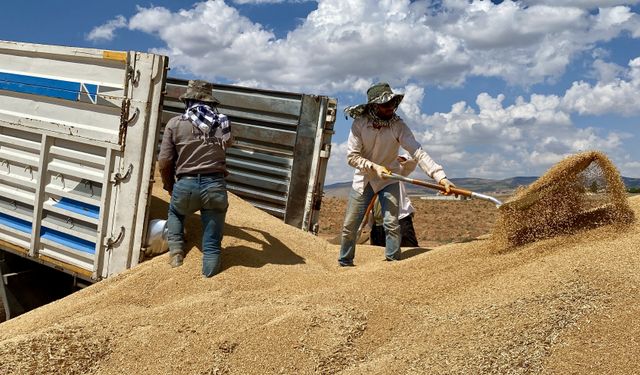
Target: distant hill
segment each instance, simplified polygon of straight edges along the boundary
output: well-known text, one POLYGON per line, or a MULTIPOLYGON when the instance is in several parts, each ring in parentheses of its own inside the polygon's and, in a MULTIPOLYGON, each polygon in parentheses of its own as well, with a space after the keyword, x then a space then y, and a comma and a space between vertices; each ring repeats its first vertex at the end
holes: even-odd
MULTIPOLYGON (((498 180, 478 178, 452 178, 451 181, 458 186, 465 189, 481 193, 491 193, 510 194, 521 186, 528 186, 539 178, 538 177, 520 176, 498 180)), ((347 197, 351 188, 351 181, 324 185, 324 196, 343 197, 347 197)), ((413 185, 407 184, 407 189, 410 195, 421 194, 433 194, 437 192, 432 190, 413 185)), ((640 178, 622 177, 624 183, 627 188, 640 188, 640 178)), ((432 182, 429 178, 424 180, 432 182)))
POLYGON ((627 189, 632 188, 640 188, 640 178, 634 178, 626 177, 622 177, 624 183, 627 188, 627 189))

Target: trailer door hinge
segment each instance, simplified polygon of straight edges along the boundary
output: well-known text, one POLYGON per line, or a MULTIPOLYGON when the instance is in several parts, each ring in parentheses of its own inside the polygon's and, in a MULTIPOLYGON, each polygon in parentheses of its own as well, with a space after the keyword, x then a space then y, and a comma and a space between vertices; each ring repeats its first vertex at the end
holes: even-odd
POLYGON ((108 250, 112 249, 115 244, 121 241, 124 235, 125 230, 124 226, 120 226, 120 231, 116 238, 110 237, 104 239, 104 244, 108 250))
POLYGON ((327 104, 327 108, 326 113, 325 122, 331 124, 335 123, 336 119, 337 109, 337 101, 334 99, 329 99, 327 104))
POLYGON ((325 144, 323 148, 321 149, 319 157, 327 159, 330 157, 331 153, 331 144, 325 144))
POLYGON ((131 67, 128 67, 127 72, 127 80, 131 80, 132 84, 135 86, 137 86, 139 82, 140 78, 140 70, 135 69, 131 67))
POLYGON ((129 166, 125 174, 123 176, 120 172, 112 173, 111 176, 110 181, 115 185, 119 184, 121 181, 127 179, 131 174, 133 169, 133 165, 129 163, 129 166))

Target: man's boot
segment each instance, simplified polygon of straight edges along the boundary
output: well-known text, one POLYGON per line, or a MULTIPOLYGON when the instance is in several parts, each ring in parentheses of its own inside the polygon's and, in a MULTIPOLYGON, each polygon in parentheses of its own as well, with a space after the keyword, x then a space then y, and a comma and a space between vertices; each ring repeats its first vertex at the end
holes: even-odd
POLYGON ((183 264, 183 260, 184 258, 183 253, 178 253, 171 255, 169 262, 172 268, 178 267, 182 265, 183 264))

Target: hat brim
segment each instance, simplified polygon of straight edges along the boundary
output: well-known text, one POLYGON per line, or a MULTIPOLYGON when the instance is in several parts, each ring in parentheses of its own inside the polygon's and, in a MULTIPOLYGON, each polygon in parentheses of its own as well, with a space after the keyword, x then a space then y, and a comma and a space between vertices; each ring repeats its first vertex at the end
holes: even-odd
POLYGON ((208 94, 192 93, 187 93, 189 92, 182 94, 179 98, 182 102, 186 102, 188 100, 193 100, 210 103, 216 104, 220 104, 219 100, 212 95, 208 94))
POLYGON ((396 102, 396 106, 398 106, 403 99, 404 98, 404 94, 395 94, 390 92, 386 92, 381 95, 373 99, 367 103, 367 105, 372 104, 385 104, 394 101, 396 102))
POLYGON ((374 99, 368 103, 351 106, 344 109, 345 113, 354 119, 363 115, 367 110, 368 106, 375 104, 384 104, 395 100, 395 107, 397 108, 404 97, 404 94, 390 94, 388 95, 382 95, 374 99))

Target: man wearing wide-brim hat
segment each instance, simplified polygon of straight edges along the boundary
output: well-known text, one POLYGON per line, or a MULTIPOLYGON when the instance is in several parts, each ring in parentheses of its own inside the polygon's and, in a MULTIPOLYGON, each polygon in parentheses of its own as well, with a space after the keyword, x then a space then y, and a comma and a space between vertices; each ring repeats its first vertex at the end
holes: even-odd
POLYGON ((407 125, 395 112, 404 96, 393 92, 388 83, 376 83, 367 90, 367 103, 345 108, 345 113, 354 118, 348 140, 347 159, 349 165, 355 168, 352 186, 347 207, 343 226, 339 262, 340 266, 353 266, 358 229, 363 219, 366 209, 375 194, 379 199, 383 215, 383 224, 386 236, 385 259, 391 261, 400 259, 400 232, 398 219, 399 207, 399 181, 383 178, 390 173, 398 173, 402 170, 397 158, 400 146, 408 152, 426 174, 445 187, 447 194, 454 185, 447 179, 443 168, 432 159, 422 148, 407 125))
POLYGON ((167 235, 170 257, 169 262, 172 267, 182 266, 185 254, 184 243, 184 223, 186 216, 200 210, 203 231, 202 244, 202 274, 208 278, 219 272, 221 246, 224 223, 228 205, 225 177, 228 173, 226 167, 226 149, 232 141, 230 125, 227 116, 218 112, 217 107, 219 102, 213 95, 213 85, 205 81, 190 80, 186 91, 179 99, 184 102, 186 108, 184 113, 169 120, 164 131, 158 162, 164 188, 171 196, 167 222, 167 235))

